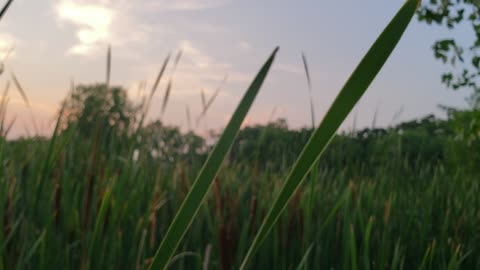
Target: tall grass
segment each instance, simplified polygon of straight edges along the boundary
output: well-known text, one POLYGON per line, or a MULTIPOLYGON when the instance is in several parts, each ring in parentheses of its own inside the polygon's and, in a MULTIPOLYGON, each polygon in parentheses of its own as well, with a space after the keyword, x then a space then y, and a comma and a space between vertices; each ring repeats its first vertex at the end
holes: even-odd
POLYGON ((413 16, 420 2, 417 0, 411 0, 406 2, 382 33, 367 53, 344 86, 337 97, 318 128, 315 131, 294 165, 271 209, 267 215, 244 260, 240 268, 244 269, 256 250, 269 232, 287 205, 288 202, 298 188, 308 172, 319 158, 324 150, 330 142, 338 128, 356 104, 380 70, 397 44, 413 16))
POLYGON ((273 62, 278 49, 277 47, 259 72, 242 99, 226 128, 206 162, 200 171, 198 176, 177 213, 153 259, 150 269, 165 269, 168 265, 169 261, 199 210, 202 203, 219 170, 222 163, 229 149, 233 142, 244 119, 263 83, 273 62))
MULTIPOLYGON (((263 83, 276 56, 277 48, 270 56, 249 87, 219 140, 204 163, 201 157, 162 162, 152 156, 151 150, 141 143, 144 120, 171 58, 167 55, 149 94, 142 104, 140 120, 126 140, 108 136, 107 132, 96 126, 93 138, 82 138, 76 133, 77 125, 62 131, 65 103, 61 109, 51 138, 19 139, 11 142, 5 139, 10 127, 5 121, 8 91, 4 91, 0 108, 1 129, 0 146, 0 269, 229 269, 233 268, 272 269, 455 269, 461 267, 471 269, 480 268, 480 235, 477 228, 480 224, 480 186, 476 177, 460 169, 446 170, 444 164, 424 164, 421 160, 413 167, 400 151, 393 153, 388 163, 371 174, 366 174, 365 164, 345 164, 341 167, 319 167, 314 164, 322 164, 322 153, 331 141, 337 129, 364 93, 391 53, 411 19, 419 1, 408 0, 373 45, 340 92, 324 119, 312 135, 292 169, 287 163, 276 169, 260 168, 258 150, 252 162, 224 162, 243 121, 263 83), (312 167, 311 182, 305 186, 301 184, 312 167)), ((208 101, 202 91, 202 111, 197 121, 203 117, 220 91, 220 86, 208 101)), ((169 78, 160 111, 164 114, 173 82, 169 78)), ((106 91, 110 85, 111 49, 107 53, 106 91)), ((310 73, 303 55, 309 90, 311 91, 310 73)), ((172 62, 174 72, 181 57, 180 51, 172 62)), ((311 106, 312 124, 316 121, 311 106)), ((266 140, 266 134, 261 134, 259 140, 266 140)), ((345 146, 342 151, 353 150, 345 146)))

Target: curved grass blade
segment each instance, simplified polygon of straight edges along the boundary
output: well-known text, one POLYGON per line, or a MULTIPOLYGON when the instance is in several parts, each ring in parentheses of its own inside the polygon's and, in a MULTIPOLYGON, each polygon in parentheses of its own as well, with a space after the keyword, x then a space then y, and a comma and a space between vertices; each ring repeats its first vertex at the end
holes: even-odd
POLYGON ((336 131, 371 83, 382 67, 395 47, 412 18, 421 0, 408 0, 401 8, 376 41, 364 57, 342 89, 327 113, 323 121, 313 134, 297 160, 292 170, 286 180, 272 207, 269 211, 260 228, 242 263, 240 269, 246 269, 247 264, 280 216, 292 196, 298 188, 312 166, 319 158, 334 136, 336 131))
POLYGON ((175 59, 174 64, 173 72, 175 72, 177 68, 179 62, 182 56, 183 52, 184 51, 180 49, 177 54, 175 59))
POLYGON ((12 72, 11 74, 13 82, 20 94, 25 103, 28 107, 29 108, 31 108, 31 106, 28 98, 24 90, 14 73, 12 72))
POLYGON ((202 110, 205 110, 206 106, 206 100, 205 96, 204 91, 205 90, 201 89, 201 96, 202 106, 202 110))
POLYGON ((11 74, 13 82, 20 94, 25 103, 28 108, 30 113, 30 117, 35 131, 37 136, 39 134, 39 130, 38 127, 33 110, 30 103, 25 91, 24 90, 19 81, 13 72, 11 74))
POLYGON ((161 79, 162 78, 168 64, 170 58, 170 54, 168 54, 164 61, 162 66, 157 76, 153 86, 151 90, 149 98, 147 102, 148 106, 147 104, 148 107, 155 93, 156 92, 161 79))
POLYGON ((314 246, 314 243, 316 242, 312 242, 309 247, 308 247, 301 260, 299 264, 296 269, 297 270, 301 270, 305 268, 306 270, 307 261, 314 246))
POLYGON ((167 106, 171 91, 172 85, 172 80, 170 79, 167 85, 163 101, 161 109, 161 115, 163 116, 164 112, 165 114, 166 106, 167 106))
POLYGON ((198 212, 207 193, 217 173, 237 134, 242 123, 266 77, 278 50, 277 47, 257 75, 245 94, 225 129, 218 142, 205 163, 173 220, 154 257, 151 265, 149 269, 165 269, 183 237, 198 212))
MULTIPOLYGON (((226 83, 228 78, 228 75, 226 75, 219 86, 215 91, 211 98, 205 103, 205 102, 206 101, 202 100, 203 109, 201 113, 197 118, 196 122, 197 126, 199 124, 201 119, 205 116, 208 110, 211 106, 220 92, 223 87, 226 83)), ((204 99, 203 92, 203 88, 202 91, 202 99, 204 99)))
POLYGON ((36 252, 38 249, 40 245, 44 240, 47 232, 46 229, 44 229, 37 240, 35 241, 33 245, 28 252, 25 257, 19 260, 20 264, 19 263, 18 269, 26 269, 24 268, 27 263, 31 261, 32 257, 36 252))
POLYGON ((310 73, 306 57, 304 53, 302 51, 302 60, 306 76, 308 87, 310 103, 310 111, 311 115, 312 129, 316 128, 315 127, 315 116, 313 100, 312 91, 311 80, 310 73))
POLYGON ((8 9, 13 1, 14 0, 8 0, 8 1, 4 6, 0 12, 0 20, 1 20, 8 9))
POLYGON ((94 230, 91 237, 88 250, 88 254, 86 266, 88 266, 84 269, 91 269, 91 263, 93 258, 94 250, 97 240, 98 234, 99 234, 103 224, 104 224, 104 220, 110 200, 111 195, 113 187, 109 187, 104 193, 100 208, 98 212, 95 224, 94 230))

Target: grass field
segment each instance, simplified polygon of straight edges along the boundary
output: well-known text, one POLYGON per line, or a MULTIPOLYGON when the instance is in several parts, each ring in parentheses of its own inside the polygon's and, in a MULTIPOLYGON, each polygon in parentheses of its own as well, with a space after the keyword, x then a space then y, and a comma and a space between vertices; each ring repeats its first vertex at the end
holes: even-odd
MULTIPOLYGON (((81 265, 90 269, 145 269, 163 237, 176 211, 184 199, 201 164, 182 162, 159 166, 157 161, 141 154, 136 162, 122 157, 107 158, 108 153, 95 152, 93 143, 85 146, 69 142, 47 170, 43 186, 39 173, 45 170, 49 141, 27 140, 1 144, 2 179, 1 184, 2 219, 3 229, 1 233, 3 269, 78 269, 81 265)), ((294 197, 251 263, 251 267, 257 269, 458 269, 475 269, 480 265, 479 240, 480 206, 478 177, 458 170, 449 172, 441 165, 431 168, 425 163, 411 169, 401 157, 392 157, 383 168, 377 169, 374 175, 366 175, 362 166, 353 165, 341 168, 319 169, 312 190, 308 181, 295 193, 294 197)), ((172 269, 197 269, 207 265, 209 269, 229 269, 239 265, 283 181, 288 167, 277 170, 259 170, 247 163, 243 164, 232 163, 223 167, 205 202, 171 262, 172 269)))
MULTIPOLYGON (((389 129, 374 129, 335 136, 339 127, 374 79, 399 41, 421 1, 408 0, 375 42, 347 81, 318 127, 300 131, 291 131, 277 123, 255 129, 250 133, 240 128, 275 59, 278 49, 274 50, 253 80, 224 130, 211 146, 193 133, 181 134, 177 129, 163 126, 161 122, 145 123, 146 116, 170 58, 165 60, 151 91, 139 108, 130 107, 123 89, 110 86, 111 49, 107 52, 107 82, 92 86, 75 86, 61 107, 53 134, 50 138, 35 137, 6 140, 11 124, 5 122, 8 103, 8 86, 2 97, 0 108, 0 269, 330 269, 480 269, 480 184, 475 163, 477 156, 471 148, 478 145, 478 135, 462 139, 450 120, 405 123, 389 129)), ((166 110, 171 90, 171 80, 165 90, 161 111, 166 110)), ((13 83, 29 106, 28 98, 16 77, 12 75, 13 83)), ((207 102, 202 95, 204 110, 199 117, 205 115, 216 94, 207 102)), ((307 78, 310 85, 308 66, 303 56, 307 78)), ((180 58, 180 52, 173 62, 174 70, 180 58)))

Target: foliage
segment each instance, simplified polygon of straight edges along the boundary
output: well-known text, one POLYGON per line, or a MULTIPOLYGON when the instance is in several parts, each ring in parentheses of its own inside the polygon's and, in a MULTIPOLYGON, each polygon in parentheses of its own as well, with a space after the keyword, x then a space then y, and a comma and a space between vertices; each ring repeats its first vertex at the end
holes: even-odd
MULTIPOLYGON (((445 269, 454 261, 460 269, 475 269, 480 266, 479 199, 478 168, 473 171, 464 161, 450 160, 450 155, 443 154, 439 161, 429 154, 431 149, 442 153, 449 153, 450 143, 461 144, 462 140, 456 140, 452 119, 440 120, 431 118, 403 123, 380 131, 366 129, 338 136, 321 160, 319 173, 315 182, 314 216, 308 216, 310 186, 303 185, 275 226, 274 233, 267 238, 250 265, 254 269, 293 269, 299 264, 313 242, 313 246, 305 261, 306 268, 350 268, 353 262, 361 269, 419 269, 445 269), (305 236, 309 225, 316 229, 311 239, 305 236)), ((0 241, 3 248, 0 253, 3 269, 79 269, 89 259, 90 269, 146 269, 165 234, 169 223, 185 197, 199 168, 199 162, 188 164, 181 160, 163 161, 141 152, 136 160, 130 160, 125 152, 115 156, 91 148, 86 148, 75 138, 68 144, 55 143, 53 151, 61 153, 48 170, 44 188, 45 195, 38 202, 42 207, 35 212, 33 196, 38 192, 36 182, 46 156, 50 139, 26 139, 0 142, 0 200, 2 204, 0 241), (95 163, 83 158, 84 152, 112 157, 100 159, 95 163), (89 178, 95 176, 90 188, 89 178)), ((214 186, 174 258, 171 269, 200 269, 205 262, 209 269, 225 269, 239 265, 273 198, 291 164, 262 168, 251 164, 269 163, 246 155, 236 157, 224 165, 214 186)), ((276 139, 275 133, 267 136, 279 143, 302 144, 294 141, 283 142, 285 133, 301 132, 273 124, 252 128, 260 130, 275 125, 281 138, 276 139)), ((252 146, 259 139, 257 135, 241 141, 252 146)), ((290 148, 284 147, 278 155, 291 156, 290 148)), ((463 154, 476 154, 475 150, 465 145, 463 154)), ((266 153, 265 159, 281 160, 266 153)))
MULTIPOLYGON (((239 265, 256 269, 338 269, 456 269, 460 268, 475 269, 480 267, 480 213, 477 155, 471 149, 478 146, 478 111, 451 110, 447 121, 429 117, 388 128, 365 129, 335 136, 335 132, 381 68, 403 33, 419 3, 415 0, 408 0, 352 74, 318 129, 289 130, 285 121, 244 129, 236 141, 236 135, 266 76, 277 51, 273 52, 252 83, 212 151, 202 138, 191 132, 183 135, 178 128, 165 126, 159 121, 143 125, 150 102, 158 83, 154 86, 149 100, 138 108, 130 103, 124 90, 109 86, 111 49, 107 57, 107 85, 80 86, 63 102, 52 138, 32 138, 9 141, 5 139, 8 129, 1 120, 0 159, 0 269, 165 269, 231 269, 239 265), (306 186, 301 183, 311 168, 311 183, 306 186), (230 150, 229 162, 222 163, 230 150), (460 160, 451 153, 460 153, 460 160), (211 152, 202 167, 207 152, 211 152)), ((166 106, 171 87, 167 88, 162 108, 166 106)), ((4 119, 3 101, 0 118, 4 119)))
POLYGON ((112 136, 127 133, 132 129, 136 119, 138 110, 128 99, 126 91, 120 87, 108 87, 104 84, 97 84, 95 85, 80 85, 76 87, 64 102, 65 106, 62 117, 65 122, 63 126, 67 128, 75 123, 76 129, 84 138, 93 138, 98 130, 102 130, 112 136))
POLYGON ((204 155, 207 150, 207 146, 205 140, 192 132, 186 134, 182 134, 179 128, 175 127, 165 126, 158 120, 151 123, 142 128, 141 133, 142 146, 145 150, 150 152, 152 156, 163 162, 167 162, 171 163, 177 160, 184 160, 190 157, 204 155))
POLYGON ((450 155, 452 158, 452 163, 457 164, 463 164, 464 167, 474 171, 478 171, 478 164, 480 164, 480 145, 480 112, 478 109, 470 110, 463 110, 449 109, 448 112, 451 120, 449 124, 453 134, 450 155))
POLYGON ((418 9, 418 17, 421 22, 445 26, 449 29, 461 28, 463 32, 463 27, 466 23, 474 34, 473 40, 471 44, 461 44, 453 37, 449 37, 435 42, 433 48, 435 57, 444 63, 452 66, 452 71, 446 73, 442 75, 442 82, 453 89, 470 88, 474 90, 472 97, 471 102, 474 107, 480 106, 480 88, 479 84, 480 72, 480 2, 475 0, 428 0, 418 9), (456 74, 454 73, 457 68, 461 71, 456 74))

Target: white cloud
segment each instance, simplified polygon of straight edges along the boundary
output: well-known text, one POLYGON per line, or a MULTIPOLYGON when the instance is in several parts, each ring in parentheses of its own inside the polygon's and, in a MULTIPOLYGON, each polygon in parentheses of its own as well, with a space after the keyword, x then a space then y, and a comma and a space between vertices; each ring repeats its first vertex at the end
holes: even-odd
POLYGON ((181 63, 178 75, 182 75, 182 79, 192 80, 195 77, 204 79, 202 80, 216 83, 226 75, 228 75, 228 82, 244 82, 248 80, 247 76, 235 71, 232 65, 215 59, 207 53, 195 46, 192 41, 186 40, 179 41, 178 47, 182 50, 184 59, 181 63))
POLYGON ((99 43, 108 42, 111 37, 111 28, 115 13, 112 9, 106 7, 101 5, 89 4, 83 4, 68 0, 63 0, 57 5, 56 10, 60 19, 70 22, 78 27, 76 34, 79 43, 73 46, 69 51, 69 53, 83 55, 89 54, 99 43))
POLYGON ((145 42, 149 33, 151 28, 140 22, 132 13, 132 9, 133 5, 127 1, 121 0, 113 1, 105 0, 101 1, 87 0, 60 0, 55 7, 58 18, 62 21, 68 22, 76 26, 76 35, 78 42, 68 50, 68 54, 85 55, 89 55, 101 49, 103 51, 108 43, 117 48, 128 45, 133 42, 145 42))
POLYGON ((193 46, 192 42, 188 40, 181 40, 179 43, 179 47, 183 52, 184 55, 193 63, 195 67, 200 68, 207 68, 212 64, 212 60, 211 57, 201 51, 193 46))
MULTIPOLYGON (((222 86, 221 96, 223 97, 234 94, 227 90, 232 88, 232 84, 244 84, 252 81, 252 77, 236 70, 234 66, 214 57, 203 50, 190 40, 183 40, 178 42, 177 48, 182 50, 182 57, 174 74, 168 74, 167 78, 172 76, 173 82, 172 97, 192 97, 196 98, 200 97, 200 90, 203 89, 205 94, 212 95, 220 85, 227 75, 226 84, 222 86)), ((143 73, 148 73, 149 84, 153 83, 158 71, 158 65, 146 64, 137 68, 136 72, 143 73)), ((162 85, 158 88, 164 89, 168 80, 163 80, 162 85)), ((162 89, 155 94, 160 98, 163 96, 162 89)), ((133 89, 136 94, 137 88, 133 89)))
POLYGON ((15 55, 15 46, 18 42, 14 36, 8 33, 0 33, 0 62, 4 60, 7 56, 10 57, 14 57, 15 55))
POLYGON ((181 10, 199 10, 204 9, 215 8, 220 7, 230 2, 230 0, 149 0, 146 5, 149 8, 154 8, 157 10, 171 11, 174 10, 180 11, 181 10))

